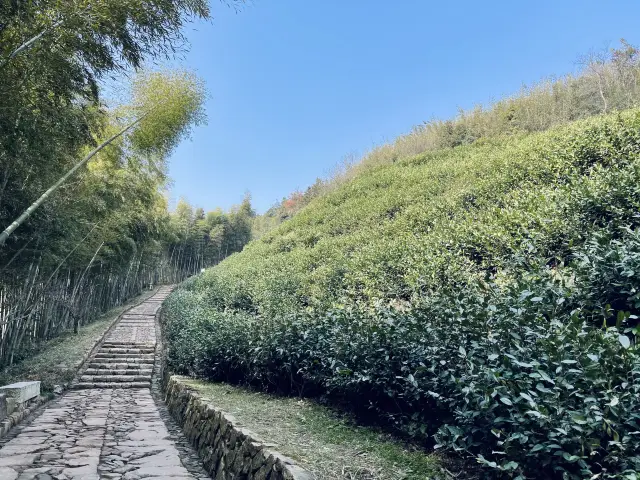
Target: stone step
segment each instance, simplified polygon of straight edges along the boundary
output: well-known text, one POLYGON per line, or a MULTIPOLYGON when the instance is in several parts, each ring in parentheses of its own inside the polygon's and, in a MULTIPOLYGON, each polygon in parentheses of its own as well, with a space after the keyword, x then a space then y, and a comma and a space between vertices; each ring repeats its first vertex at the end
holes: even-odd
MULTIPOLYGON (((128 337, 137 329, 146 331, 145 333, 154 328, 151 326, 132 326, 130 325, 123 328, 118 327, 113 333, 113 336, 117 338, 118 337, 126 333, 128 337)), ((139 342, 140 345, 143 342, 139 342)))
POLYGON ((124 318, 119 321, 121 322, 118 322, 117 326, 119 326, 123 324, 140 325, 147 325, 151 326, 155 325, 155 321, 153 316, 149 318, 141 318, 143 317, 135 318, 124 318))
POLYGON ((155 315, 141 315, 139 316, 125 317, 121 317, 121 321, 117 324, 124 323, 134 323, 136 324, 141 323, 153 325, 155 324, 155 315))
POLYGON ((121 321, 140 322, 144 322, 155 323, 155 313, 128 313, 120 317, 121 321))
MULTIPOLYGON (((153 333, 149 330, 153 330, 154 326, 132 326, 130 325, 123 328, 118 327, 113 333, 113 336, 117 338, 126 333, 129 337, 137 329, 142 330, 146 333, 153 333)), ((143 342, 138 342, 141 344, 143 342)))
POLYGON ((94 358, 111 358, 122 359, 129 358, 150 359, 154 359, 154 353, 113 353, 97 351, 94 358))
POLYGON ((150 358, 98 358, 94 358, 89 361, 95 364, 119 364, 142 365, 150 365, 155 363, 154 359, 150 358))
POLYGON ((154 364, 154 357, 146 358, 98 358, 94 357, 91 362, 93 364, 154 364))
POLYGON ((153 321, 145 320, 130 320, 124 319, 126 320, 123 320, 117 324, 116 329, 118 329, 124 326, 135 327, 139 326, 148 327, 154 327, 155 323, 153 321))
POLYGON ((78 389, 95 389, 118 388, 150 388, 150 383, 148 382, 117 383, 97 382, 96 383, 90 382, 81 382, 74 385, 73 388, 78 389))
MULTIPOLYGON (((133 326, 129 325, 122 328, 121 330, 119 326, 113 333, 116 338, 125 334, 130 337, 136 330, 140 331, 141 330, 145 333, 153 333, 148 330, 153 330, 153 326, 133 326)), ((137 343, 142 345, 142 342, 137 343)))
POLYGON ((89 388, 150 388, 155 359, 156 343, 155 329, 156 321, 155 316, 164 300, 172 290, 168 289, 126 312, 121 316, 113 331, 107 336, 97 352, 88 362, 88 366, 73 386, 75 389, 89 388), (140 342, 134 341, 140 337, 140 342))
MULTIPOLYGON (((153 335, 148 339, 144 341, 133 343, 124 344, 118 345, 108 344, 105 346, 114 346, 117 348, 123 347, 127 348, 132 347, 153 347, 155 348, 156 343, 155 339, 155 335, 153 335)), ((110 342, 114 340, 109 340, 109 342, 110 342)), ((117 335, 116 337, 117 337, 121 335, 117 335)))
POLYGON ((154 347, 134 347, 128 348, 106 347, 102 346, 99 351, 101 353, 112 353, 133 354, 154 353, 155 349, 154 347))
POLYGON ((123 370, 132 370, 147 369, 151 368, 151 363, 138 363, 116 362, 103 362, 99 360, 91 360, 89 364, 88 363, 88 368, 102 369, 123 370))
POLYGON ((145 375, 153 370, 153 365, 135 365, 138 367, 143 367, 141 368, 109 368, 114 364, 108 364, 95 367, 89 366, 84 372, 84 374, 89 375, 145 375), (110 372, 115 372, 112 374, 108 373, 110 372))
POLYGON ((107 363, 130 364, 145 364, 154 363, 154 356, 144 356, 146 357, 138 356, 119 356, 115 357, 107 356, 108 357, 100 356, 96 356, 90 360, 90 362, 101 363, 107 363))
POLYGON ((97 360, 108 359, 114 359, 119 360, 119 363, 127 363, 129 358, 133 359, 150 360, 154 358, 154 354, 122 354, 106 353, 102 353, 98 352, 93 358, 97 360))
POLYGON ((115 331, 118 332, 124 330, 129 330, 133 328, 150 328, 148 329, 154 328, 154 324, 139 322, 130 322, 132 323, 127 322, 127 323, 118 324, 116 327, 115 331))
POLYGON ((93 383, 97 382, 102 383, 141 382, 151 382, 151 374, 146 375, 82 375, 80 378, 80 382, 93 383))
POLYGON ((91 363, 114 363, 134 365, 139 365, 155 363, 155 359, 152 357, 143 358, 137 357, 119 357, 115 358, 107 357, 95 357, 90 360, 91 363))
POLYGON ((152 376, 152 368, 142 369, 113 369, 91 368, 87 368, 84 373, 85 375, 94 376, 101 376, 108 375, 106 376, 122 375, 145 376, 152 376))

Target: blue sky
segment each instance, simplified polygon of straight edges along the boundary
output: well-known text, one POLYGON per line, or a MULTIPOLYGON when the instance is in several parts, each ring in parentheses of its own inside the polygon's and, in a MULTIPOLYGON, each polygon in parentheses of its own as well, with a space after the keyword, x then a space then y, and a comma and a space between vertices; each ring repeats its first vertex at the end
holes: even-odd
POLYGON ((208 125, 196 128, 191 139, 182 143, 171 158, 170 174, 174 181, 169 194, 173 203, 180 197, 208 210, 218 206, 227 209, 250 191, 255 207, 260 213, 295 189, 304 189, 319 176, 325 176, 346 154, 363 152, 410 129, 414 125, 433 118, 450 118, 460 109, 488 102, 547 76, 575 72, 577 59, 591 50, 615 46, 620 38, 640 44, 640 2, 629 0, 506 2, 400 0, 254 0, 236 13, 216 0, 212 0, 213 21, 188 25, 186 33, 191 46, 181 63, 204 79, 211 96, 207 103, 208 125))

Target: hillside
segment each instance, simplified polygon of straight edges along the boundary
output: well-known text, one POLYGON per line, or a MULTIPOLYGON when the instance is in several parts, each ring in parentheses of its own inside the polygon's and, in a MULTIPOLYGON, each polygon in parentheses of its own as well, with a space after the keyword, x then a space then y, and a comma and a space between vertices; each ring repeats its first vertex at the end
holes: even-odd
POLYGON ((592 475, 613 478, 640 467, 637 441, 640 362, 634 342, 638 286, 633 274, 639 262, 638 209, 640 202, 640 109, 575 122, 540 133, 500 137, 402 159, 394 163, 371 168, 309 204, 292 219, 203 274, 185 283, 170 299, 164 315, 170 342, 169 362, 177 371, 288 394, 324 396, 366 420, 384 423, 397 432, 427 443, 434 433, 439 446, 470 453, 491 470, 508 476, 581 478, 592 475))
POLYGON ((580 205, 586 199, 575 194, 610 197, 609 184, 618 184, 629 168, 620 157, 636 146, 637 110, 623 114, 598 118, 522 138, 511 138, 415 156, 396 163, 371 169, 337 190, 315 201, 294 218, 186 286, 188 290, 207 290, 207 306, 223 310, 247 311, 265 317, 299 311, 301 306, 320 310, 343 304, 373 305, 378 300, 407 301, 432 289, 467 281, 470 275, 483 275, 501 268, 517 254, 533 247, 538 257, 566 256, 568 243, 585 241, 585 224, 609 220, 621 226, 633 216, 633 197, 626 199, 627 217, 612 213, 610 219, 601 218, 601 212, 590 212, 590 205, 580 205))

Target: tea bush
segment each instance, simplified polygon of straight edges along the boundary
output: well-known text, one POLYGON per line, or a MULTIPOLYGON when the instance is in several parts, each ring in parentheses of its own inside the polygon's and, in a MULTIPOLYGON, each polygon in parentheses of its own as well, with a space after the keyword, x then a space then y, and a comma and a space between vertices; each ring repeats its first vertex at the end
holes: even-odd
POLYGON ((593 324, 606 320, 611 311, 588 308, 600 285, 585 278, 588 272, 611 269, 601 254, 612 251, 622 262, 617 277, 625 280, 622 296, 634 300, 639 286, 627 269, 640 269, 640 234, 632 230, 622 239, 592 246, 577 255, 581 263, 558 269, 540 267, 507 285, 482 283, 434 296, 404 312, 380 307, 366 313, 350 309, 334 310, 318 316, 310 314, 285 317, 267 323, 247 314, 201 310, 196 294, 183 289, 170 299, 166 310, 171 348, 171 364, 185 373, 226 381, 243 382, 275 392, 325 396, 368 419, 379 416, 399 431, 424 440, 435 432, 439 445, 476 454, 488 467, 523 478, 584 478, 598 474, 603 478, 629 478, 640 466, 640 356, 627 331, 635 315, 625 311, 614 327, 598 328, 593 324))
POLYGON ((280 393, 324 397, 369 421, 381 421, 403 435, 475 456, 492 474, 515 478, 632 478, 640 467, 639 360, 635 339, 639 302, 640 241, 638 212, 640 205, 640 110, 600 117, 539 134, 430 153, 372 170, 308 205, 298 215, 237 254, 183 285, 167 300, 163 318, 169 341, 168 361, 180 373, 245 384, 280 393))
MULTIPOLYGON (((575 268, 542 269, 524 275, 506 288, 490 287, 490 293, 474 297, 449 297, 451 308, 443 309, 452 324, 463 325, 465 329, 442 343, 451 355, 456 338, 460 344, 456 359, 443 365, 438 374, 444 384, 448 375, 450 389, 443 399, 455 419, 439 428, 436 437, 440 445, 475 453, 483 464, 521 478, 636 478, 634 472, 640 471, 640 357, 631 335, 635 314, 619 310, 614 326, 601 328, 594 325, 611 319, 611 309, 592 309, 592 299, 600 294, 600 282, 590 282, 582 265, 575 268)), ((624 255, 628 249, 637 250, 640 246, 640 235, 634 230, 621 242, 613 241, 578 253, 581 258, 596 267, 591 272, 608 270, 610 265, 601 254, 624 255)), ((628 267, 638 268, 640 264, 637 256, 625 258, 628 267)), ((639 282, 628 277, 628 284, 635 290, 639 282)), ((619 271, 624 277, 629 272, 619 271)), ((630 299, 623 291, 617 292, 630 299)))

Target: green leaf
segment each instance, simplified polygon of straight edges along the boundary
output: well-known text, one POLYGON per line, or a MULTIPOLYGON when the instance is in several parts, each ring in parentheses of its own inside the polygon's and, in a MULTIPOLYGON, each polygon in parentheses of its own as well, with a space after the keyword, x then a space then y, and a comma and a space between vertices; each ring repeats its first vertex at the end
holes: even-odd
POLYGON ((555 383, 548 375, 548 374, 543 371, 539 370, 537 370, 537 372, 543 380, 555 385, 555 383))
POLYGON ((529 395, 523 392, 521 392, 520 395, 522 397, 528 401, 535 404, 535 402, 533 398, 529 395))
POLYGON ((572 455, 567 452, 563 452, 562 454, 563 458, 571 463, 573 463, 579 460, 580 458, 580 457, 573 455, 572 455))
POLYGON ((537 410, 529 410, 525 412, 526 414, 531 415, 537 418, 541 418, 545 416, 537 410))
POLYGON ((618 339, 621 345, 626 349, 628 349, 630 346, 630 342, 629 338, 625 335, 619 335, 618 339))
POLYGON ((581 425, 587 424, 586 417, 582 415, 575 415, 571 417, 573 422, 578 424, 581 425))

